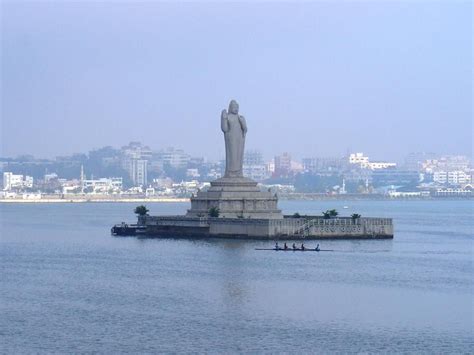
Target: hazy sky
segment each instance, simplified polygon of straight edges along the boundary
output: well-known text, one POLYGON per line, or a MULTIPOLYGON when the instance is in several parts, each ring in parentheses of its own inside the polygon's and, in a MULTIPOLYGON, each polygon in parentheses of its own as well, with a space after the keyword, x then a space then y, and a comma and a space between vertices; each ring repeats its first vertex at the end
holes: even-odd
POLYGON ((363 151, 376 159, 398 160, 411 151, 472 154, 472 5, 470 1, 404 1, 269 3, 239 3, 79 2, 38 2, 2 1, 1 35, 2 107, 1 156, 12 156, 28 153, 45 157, 81 152, 107 145, 119 147, 133 140, 141 141, 154 149, 170 146, 182 148, 196 156, 221 157, 224 153, 223 137, 220 128, 220 112, 232 98, 237 99, 248 123, 247 148, 261 150, 267 157, 287 151, 296 157, 311 156, 340 156, 348 150, 363 151))

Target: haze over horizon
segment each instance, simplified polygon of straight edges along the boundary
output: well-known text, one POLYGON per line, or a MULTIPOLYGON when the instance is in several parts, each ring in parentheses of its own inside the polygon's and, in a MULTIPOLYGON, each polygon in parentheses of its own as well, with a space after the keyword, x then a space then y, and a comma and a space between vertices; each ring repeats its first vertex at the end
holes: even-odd
POLYGON ((364 152, 375 159, 401 161, 406 154, 417 151, 472 155, 472 6, 470 2, 423 2, 211 3, 114 3, 110 2, 34 3, 4 1, 1 5, 2 18, 1 25, 1 93, 2 107, 0 155, 5 157, 26 154, 47 157, 83 152, 109 145, 119 147, 131 141, 139 141, 155 149, 171 146, 181 148, 193 155, 219 159, 225 153, 220 123, 220 113, 234 97, 249 125, 246 149, 259 149, 266 157, 287 151, 296 157, 315 156, 340 156, 348 150, 364 152))

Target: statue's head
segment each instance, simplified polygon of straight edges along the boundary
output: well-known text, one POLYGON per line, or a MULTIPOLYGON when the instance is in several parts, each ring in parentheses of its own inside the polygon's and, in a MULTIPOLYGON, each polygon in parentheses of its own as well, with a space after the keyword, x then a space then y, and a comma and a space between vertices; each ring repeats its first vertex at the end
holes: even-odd
POLYGON ((229 113, 234 114, 238 114, 239 109, 239 105, 238 104, 235 100, 231 100, 230 104, 229 105, 229 113))

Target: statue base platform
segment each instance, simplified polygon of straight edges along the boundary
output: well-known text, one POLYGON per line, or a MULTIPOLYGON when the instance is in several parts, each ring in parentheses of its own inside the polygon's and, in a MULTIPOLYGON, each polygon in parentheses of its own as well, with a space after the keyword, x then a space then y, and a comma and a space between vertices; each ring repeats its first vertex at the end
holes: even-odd
POLYGON ((191 209, 187 211, 186 217, 207 217, 211 208, 215 207, 219 209, 219 217, 226 218, 276 219, 281 219, 283 216, 277 205, 278 200, 277 195, 269 191, 261 191, 258 187, 256 182, 248 178, 242 177, 225 177, 211 182, 210 188, 206 191, 199 191, 196 196, 191 197, 191 209))

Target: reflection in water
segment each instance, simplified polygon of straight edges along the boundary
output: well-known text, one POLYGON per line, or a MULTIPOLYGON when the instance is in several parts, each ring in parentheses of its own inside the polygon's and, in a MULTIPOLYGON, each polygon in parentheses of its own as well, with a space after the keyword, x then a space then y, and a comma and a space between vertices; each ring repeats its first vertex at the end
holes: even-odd
POLYGON ((243 265, 246 261, 243 256, 248 248, 248 244, 244 241, 222 240, 214 240, 215 245, 223 250, 223 251, 220 255, 222 270, 221 268, 221 276, 219 280, 221 284, 221 293, 225 305, 230 308, 234 308, 237 304, 237 309, 239 309, 245 301, 245 297, 249 290, 248 286, 245 285, 245 281, 242 276, 244 274, 243 265))

